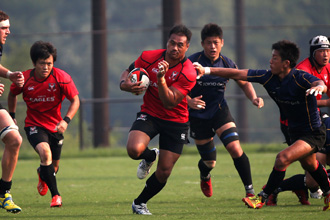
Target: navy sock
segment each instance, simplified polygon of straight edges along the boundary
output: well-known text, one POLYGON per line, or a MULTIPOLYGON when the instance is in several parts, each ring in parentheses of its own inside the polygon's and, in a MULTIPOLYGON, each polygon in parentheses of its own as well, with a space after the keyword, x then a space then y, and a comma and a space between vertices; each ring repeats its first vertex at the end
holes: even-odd
POLYGON ((167 183, 161 183, 158 181, 154 172, 146 182, 145 186, 142 192, 141 193, 134 201, 135 204, 147 203, 147 201, 151 199, 154 196, 161 191, 166 184, 167 183))
POLYGON ((253 192, 252 180, 250 166, 249 160, 246 154, 243 152, 242 156, 238 158, 233 158, 234 164, 239 175, 244 185, 246 190, 252 190, 253 192))
POLYGON ((143 153, 136 159, 140 160, 138 159, 144 159, 148 162, 151 162, 155 160, 156 158, 156 154, 154 150, 151 150, 147 147, 143 153))
POLYGON ((12 181, 8 182, 4 181, 5 180, 0 179, 0 195, 3 195, 7 193, 10 193, 11 185, 12 185, 12 181))
POLYGON ((268 195, 269 195, 275 191, 275 189, 277 189, 283 180, 285 176, 285 170, 283 171, 276 170, 274 166, 273 170, 270 175, 266 186, 263 191, 268 195))
POLYGON ((40 165, 40 178, 44 181, 45 181, 50 190, 51 194, 52 197, 56 195, 60 195, 57 188, 57 184, 56 180, 54 167, 52 163, 51 165, 47 166, 40 165))

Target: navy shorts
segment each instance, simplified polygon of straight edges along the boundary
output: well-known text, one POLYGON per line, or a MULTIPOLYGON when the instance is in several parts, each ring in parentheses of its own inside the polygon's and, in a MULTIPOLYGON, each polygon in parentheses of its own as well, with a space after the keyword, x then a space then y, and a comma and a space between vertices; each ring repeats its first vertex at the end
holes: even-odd
POLYGON ((298 140, 302 140, 309 144, 311 147, 316 149, 316 153, 318 151, 322 151, 322 150, 324 147, 326 140, 326 127, 322 122, 322 124, 319 128, 314 130, 315 131, 307 132, 291 132, 289 129, 290 142, 293 143, 298 140))
POLYGON ((56 132, 52 133, 45 129, 41 127, 37 127, 33 126, 34 127, 25 127, 24 129, 26 133, 29 142, 32 146, 35 149, 38 144, 42 142, 47 142, 50 146, 50 147, 52 154, 52 159, 55 160, 59 160, 61 155, 61 152, 63 144, 63 138, 64 140, 63 134, 60 134, 56 132))
POLYGON ((130 131, 137 130, 141 131, 145 133, 152 139, 159 134, 159 148, 161 149, 170 151, 181 155, 183 149, 183 145, 188 143, 188 137, 189 123, 178 123, 157 118, 150 115, 142 112, 138 112, 136 119, 131 127, 130 131))
POLYGON ((211 138, 216 134, 216 130, 226 124, 230 122, 235 122, 231 114, 227 105, 225 105, 218 109, 218 110, 214 116, 210 119, 204 119, 193 117, 189 117, 190 125, 190 136, 195 139, 200 140, 211 138))

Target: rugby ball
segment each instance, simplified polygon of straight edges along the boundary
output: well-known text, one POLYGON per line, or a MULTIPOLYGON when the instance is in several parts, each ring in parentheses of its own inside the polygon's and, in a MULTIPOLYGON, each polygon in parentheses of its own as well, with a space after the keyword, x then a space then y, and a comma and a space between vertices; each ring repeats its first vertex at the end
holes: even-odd
MULTIPOLYGON (((137 81, 141 81, 143 82, 139 85, 141 86, 145 86, 147 89, 149 85, 149 75, 147 71, 145 69, 141 68, 135 68, 129 73, 128 77, 131 77, 131 82, 134 83, 139 82, 137 81)), ((139 93, 134 93, 132 94, 139 95, 144 94, 145 90, 143 92, 139 93)))

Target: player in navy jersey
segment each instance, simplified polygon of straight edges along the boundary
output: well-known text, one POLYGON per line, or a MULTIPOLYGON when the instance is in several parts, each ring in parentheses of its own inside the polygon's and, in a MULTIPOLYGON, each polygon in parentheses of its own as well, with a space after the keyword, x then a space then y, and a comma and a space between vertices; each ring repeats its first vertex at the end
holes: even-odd
POLYGON ((19 87, 14 84, 11 85, 8 97, 8 103, 9 111, 13 113, 16 111, 16 107, 17 95, 22 94, 24 100, 27 106, 27 112, 25 120, 25 130, 27 138, 34 149, 38 154, 40 158, 40 166, 37 170, 39 181, 37 187, 38 193, 42 196, 46 195, 49 188, 52 199, 49 207, 62 207, 62 199, 57 187, 56 174, 59 168, 60 157, 64 139, 63 134, 66 130, 71 120, 74 116, 79 108, 80 102, 79 103, 78 91, 70 75, 64 71, 55 67, 54 64, 57 58, 57 50, 50 42, 37 41, 32 46, 30 50, 30 55, 34 68, 24 71, 25 82, 23 87, 19 87), (61 117, 61 111, 62 103, 65 98, 69 100, 70 104, 64 118, 61 117))
MULTIPOLYGON (((329 89, 330 83, 330 45, 329 38, 322 35, 318 35, 309 40, 309 50, 310 52, 309 57, 305 58, 304 60, 297 64, 296 68, 303 70, 311 74, 324 81, 325 84, 329 89)), ((308 200, 308 189, 310 190, 310 194, 311 198, 322 199, 322 191, 320 190, 318 185, 308 173, 307 171, 306 174, 298 174, 284 180, 278 190, 269 197, 265 205, 275 206, 277 202, 277 192, 292 190, 298 197, 301 204, 305 205, 309 205, 310 203, 308 200)), ((317 103, 318 107, 325 107, 330 105, 330 90, 328 89, 327 93, 326 93, 328 97, 325 99, 320 95, 317 96, 317 103)), ((287 120, 283 120, 283 115, 281 118, 281 130, 285 137, 287 143, 290 143, 289 137, 287 129, 287 120)), ((324 152, 316 152, 316 158, 321 162, 324 167, 327 163, 327 154, 324 152)), ((325 115, 321 112, 321 116, 325 115)))
POLYGON ((143 99, 143 103, 140 111, 130 130, 126 147, 129 156, 135 160, 142 160, 138 166, 137 175, 139 179, 144 179, 149 173, 151 167, 159 153, 159 159, 156 170, 148 179, 141 194, 133 201, 132 206, 133 213, 144 215, 151 215, 146 204, 150 199, 162 190, 166 183, 176 162, 182 153, 183 145, 187 143, 188 133, 189 128, 188 121, 188 109, 186 96, 196 83, 196 72, 191 62, 185 55, 189 47, 189 43, 192 35, 190 30, 183 25, 178 25, 173 27, 170 31, 166 49, 143 51, 137 60, 131 64, 129 68, 124 71, 121 76, 120 89, 127 92, 139 93, 147 88, 140 86, 141 82, 131 83, 128 75, 131 70, 137 67, 144 68, 149 74, 150 84, 145 93, 143 99), (159 150, 156 148, 150 150, 148 147, 150 140, 159 134, 159 150))
POLYGON ((248 207, 257 209, 263 207, 267 199, 281 183, 285 176, 285 172, 288 166, 295 161, 299 161, 302 167, 310 173, 312 177, 316 180, 323 192, 325 206, 323 207, 323 211, 330 210, 330 189, 329 182, 325 168, 317 161, 315 152, 322 149, 326 140, 326 130, 325 126, 321 121, 320 115, 317 108, 317 103, 316 96, 326 92, 327 88, 323 81, 312 75, 300 70, 294 68, 299 57, 299 49, 295 43, 285 40, 272 44, 272 56, 270 60, 270 70, 259 70, 215 68, 205 68, 198 64, 194 64, 200 76, 206 73, 239 80, 261 83, 278 106, 280 111, 288 120, 288 126, 291 145, 286 148, 276 155, 275 164, 264 189, 256 196, 243 198, 243 201, 248 207))
MULTIPOLYGON (((2 175, 0 181, 0 207, 10 212, 15 213, 19 213, 22 209, 14 203, 11 196, 10 191, 12 184, 12 179, 15 168, 17 163, 19 152, 20 147, 22 142, 22 138, 15 123, 12 119, 7 111, 0 105, 0 137, 5 145, 2 160, 2 175)), ((0 10, 0 62, 2 57, 3 47, 10 32, 9 16, 4 12, 0 10)), ((22 73, 18 71, 12 72, 0 64, 0 76, 4 78, 8 78, 18 86, 22 87, 24 82, 24 78, 22 73)), ((4 91, 4 85, 0 83, 0 96, 4 91)))
MULTIPOLYGON (((210 171, 215 167, 216 161, 216 149, 213 138, 216 133, 233 159, 234 164, 237 170, 245 188, 246 196, 254 196, 254 191, 252 181, 249 159, 240 146, 239 138, 234 120, 231 115, 226 101, 224 97, 225 89, 229 79, 210 75, 206 75, 198 79, 196 84, 187 98, 189 107, 190 135, 194 139, 201 158, 198 163, 198 167, 200 171, 200 187, 205 196, 211 197, 213 192, 212 188, 210 171)), ((188 58, 193 62, 197 62, 203 66, 208 67, 214 67, 237 68, 236 64, 231 60, 220 53, 224 43, 222 29, 217 24, 209 23, 204 26, 201 32, 201 43, 203 50, 192 55, 188 58)), ((262 98, 258 98, 251 83, 239 80, 236 80, 238 84, 253 104, 260 108, 264 106, 262 98)))

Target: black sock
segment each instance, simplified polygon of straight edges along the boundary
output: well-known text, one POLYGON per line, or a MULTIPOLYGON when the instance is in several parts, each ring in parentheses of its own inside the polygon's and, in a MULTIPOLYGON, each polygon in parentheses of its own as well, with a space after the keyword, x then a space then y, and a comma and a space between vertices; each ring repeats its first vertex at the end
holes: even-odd
POLYGON ((146 182, 146 184, 142 192, 141 193, 134 201, 135 204, 147 203, 147 201, 151 199, 154 196, 161 191, 166 184, 167 183, 161 183, 158 181, 154 172, 146 182))
POLYGON ((40 165, 40 178, 44 181, 45 181, 50 190, 51 194, 52 197, 56 195, 60 195, 57 188, 57 184, 56 180, 54 167, 52 163, 51 165, 47 166, 40 165))
POLYGON ((0 195, 3 195, 7 193, 10 193, 11 185, 12 185, 12 181, 8 182, 4 181, 5 180, 0 179, 0 195))
POLYGON ((325 169, 321 163, 318 163, 318 166, 316 170, 312 172, 309 172, 313 178, 319 185, 321 189, 325 194, 329 192, 330 189, 329 182, 326 170, 325 169))
POLYGON ((268 195, 271 195, 279 186, 283 180, 285 176, 285 170, 283 171, 276 170, 274 167, 273 170, 270 175, 266 186, 263 191, 268 195))
POLYGON ((283 180, 278 189, 278 192, 285 191, 303 190, 307 190, 307 188, 305 184, 305 175, 303 174, 297 174, 287 179, 283 180))
POLYGON ((155 160, 156 158, 156 154, 154 150, 151 150, 147 147, 143 153, 136 159, 140 160, 138 159, 144 159, 148 162, 151 162, 155 160))
POLYGON ((208 167, 207 167, 203 161, 204 160, 200 159, 198 165, 200 171, 200 175, 201 179, 206 180, 207 180, 211 177, 208 176, 210 172, 213 169, 208 167))
POLYGON ((254 192, 253 189, 251 173, 249 160, 246 154, 243 152, 242 156, 238 158, 233 158, 234 164, 239 175, 244 185, 246 190, 249 190, 249 194, 250 193, 254 193, 254 192), (252 190, 253 192, 250 192, 252 190))

